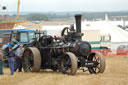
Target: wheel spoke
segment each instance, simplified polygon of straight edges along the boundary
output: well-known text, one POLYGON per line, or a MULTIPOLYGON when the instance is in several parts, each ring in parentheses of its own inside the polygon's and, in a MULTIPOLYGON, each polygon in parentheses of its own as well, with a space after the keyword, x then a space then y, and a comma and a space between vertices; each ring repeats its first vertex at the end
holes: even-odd
POLYGON ((97 70, 97 74, 100 70, 100 66, 97 66, 96 68, 97 70))
POLYGON ((95 60, 97 61, 95 62, 99 62, 99 58, 95 60))
POLYGON ((28 65, 26 69, 26 70, 31 72, 32 70, 31 69, 31 65, 28 65))
POLYGON ((71 62, 72 61, 68 60, 65 65, 67 66, 71 66, 71 62))
POLYGON ((97 59, 95 55, 94 57, 94 61, 97 59))

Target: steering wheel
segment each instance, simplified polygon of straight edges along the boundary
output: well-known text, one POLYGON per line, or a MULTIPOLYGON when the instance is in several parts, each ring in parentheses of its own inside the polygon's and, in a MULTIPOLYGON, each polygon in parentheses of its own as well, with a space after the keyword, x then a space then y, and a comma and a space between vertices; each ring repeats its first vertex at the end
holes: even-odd
POLYGON ((67 27, 66 27, 62 30, 61 35, 61 36, 65 36, 69 34, 67 33, 71 30, 67 27))

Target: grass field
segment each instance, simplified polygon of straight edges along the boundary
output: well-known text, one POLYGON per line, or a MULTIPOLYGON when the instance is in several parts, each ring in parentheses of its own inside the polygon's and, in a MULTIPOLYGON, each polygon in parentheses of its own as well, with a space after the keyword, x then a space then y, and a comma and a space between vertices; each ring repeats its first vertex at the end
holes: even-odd
POLYGON ((8 68, 4 68, 4 75, 0 75, 0 85, 128 85, 128 57, 107 57, 106 60, 106 69, 104 73, 102 74, 96 74, 98 75, 93 74, 89 74, 89 72, 85 72, 84 74, 81 70, 78 70, 77 74, 74 76, 64 75, 60 73, 53 72, 49 70, 47 71, 43 71, 36 73, 23 73, 25 72, 20 73, 16 72, 13 76, 11 76, 8 68))

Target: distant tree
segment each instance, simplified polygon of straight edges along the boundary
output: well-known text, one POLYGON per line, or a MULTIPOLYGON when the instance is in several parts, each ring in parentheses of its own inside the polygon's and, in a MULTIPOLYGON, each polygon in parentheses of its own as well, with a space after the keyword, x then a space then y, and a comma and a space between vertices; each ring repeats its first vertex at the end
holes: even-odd
POLYGON ((13 13, 12 17, 16 17, 18 15, 14 14, 13 13))
POLYGON ((27 16, 27 19, 31 21, 47 21, 48 20, 48 16, 43 14, 31 14, 27 16))

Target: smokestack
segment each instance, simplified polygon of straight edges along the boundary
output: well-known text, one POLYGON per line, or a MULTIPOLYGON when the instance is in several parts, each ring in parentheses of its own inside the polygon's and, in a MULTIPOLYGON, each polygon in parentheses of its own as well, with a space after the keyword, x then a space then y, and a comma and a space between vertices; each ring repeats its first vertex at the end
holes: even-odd
POLYGON ((83 15, 79 14, 76 14, 78 15, 75 15, 76 27, 76 31, 77 33, 81 33, 81 16, 83 15))
POLYGON ((5 10, 6 10, 6 6, 3 6, 2 9, 5 10))

